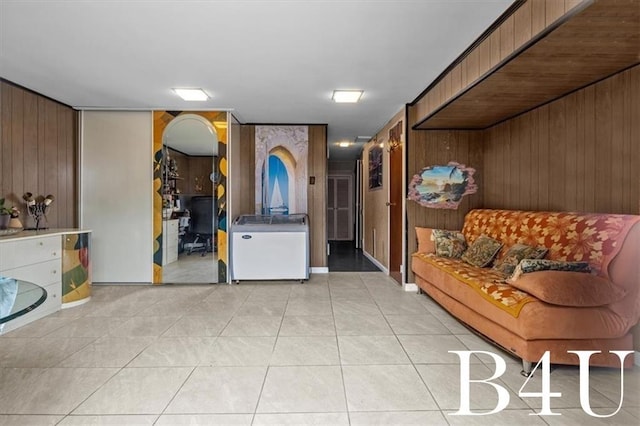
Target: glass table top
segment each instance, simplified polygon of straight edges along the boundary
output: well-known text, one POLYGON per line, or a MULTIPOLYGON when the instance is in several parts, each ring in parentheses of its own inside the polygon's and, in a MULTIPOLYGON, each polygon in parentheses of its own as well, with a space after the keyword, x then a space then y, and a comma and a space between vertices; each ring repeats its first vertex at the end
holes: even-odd
POLYGON ((0 277, 0 324, 4 323, 27 313, 39 306, 46 300, 47 294, 45 289, 33 283, 27 281, 4 277, 0 277))

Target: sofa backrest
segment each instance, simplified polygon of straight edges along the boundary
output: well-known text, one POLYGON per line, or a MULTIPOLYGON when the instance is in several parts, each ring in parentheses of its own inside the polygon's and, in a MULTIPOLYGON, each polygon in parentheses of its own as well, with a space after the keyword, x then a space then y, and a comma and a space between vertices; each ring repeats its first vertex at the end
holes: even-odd
POLYGON ((466 215, 462 231, 467 242, 470 243, 483 234, 503 242, 504 246, 497 258, 500 258, 508 248, 517 243, 548 248, 547 259, 562 261, 585 261, 600 275, 609 277, 609 264, 619 252, 631 227, 640 220, 640 216, 629 215, 525 211, 481 209, 472 210, 466 215))

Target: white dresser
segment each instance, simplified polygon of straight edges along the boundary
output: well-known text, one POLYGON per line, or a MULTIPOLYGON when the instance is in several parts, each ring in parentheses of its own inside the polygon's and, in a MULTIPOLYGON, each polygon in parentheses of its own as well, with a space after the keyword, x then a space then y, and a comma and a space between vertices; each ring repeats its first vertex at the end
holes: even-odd
POLYGON ((62 251, 60 234, 40 236, 36 235, 22 238, 0 239, 0 275, 32 282, 44 288, 47 292, 47 297, 44 303, 32 311, 7 323, 3 331, 7 332, 57 311, 61 309, 61 280, 62 272, 61 255, 62 251))
POLYGON ((178 255, 179 227, 179 219, 172 219, 170 220, 163 220, 163 257, 162 266, 177 261, 178 255))
POLYGON ((92 231, 73 229, 53 229, 37 231, 24 231, 8 236, 0 236, 0 276, 14 278, 30 282, 44 288, 47 293, 46 299, 42 304, 31 311, 6 323, 2 332, 5 333, 60 310, 63 306, 63 292, 67 293, 66 297, 73 301, 69 306, 79 304, 90 299, 91 291, 91 278, 89 273, 81 274, 78 269, 89 271, 88 236, 82 239, 82 244, 72 244, 79 247, 77 251, 72 250, 62 242, 71 239, 77 243, 79 235, 90 233, 92 231), (73 285, 68 285, 65 291, 64 280, 73 281, 73 285), (77 253, 81 253, 81 257, 77 261, 70 255, 74 254, 79 257, 77 253), (77 278, 82 275, 82 279, 77 278))

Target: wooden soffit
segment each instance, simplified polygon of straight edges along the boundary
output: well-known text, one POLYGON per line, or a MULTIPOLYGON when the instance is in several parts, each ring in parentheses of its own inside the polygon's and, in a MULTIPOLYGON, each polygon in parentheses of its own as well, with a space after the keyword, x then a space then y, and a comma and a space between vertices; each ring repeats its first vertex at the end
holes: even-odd
POLYGON ((568 15, 556 25, 513 54, 470 86, 415 125, 414 129, 484 129, 542 105, 640 63, 640 0, 598 0, 572 15, 568 15))

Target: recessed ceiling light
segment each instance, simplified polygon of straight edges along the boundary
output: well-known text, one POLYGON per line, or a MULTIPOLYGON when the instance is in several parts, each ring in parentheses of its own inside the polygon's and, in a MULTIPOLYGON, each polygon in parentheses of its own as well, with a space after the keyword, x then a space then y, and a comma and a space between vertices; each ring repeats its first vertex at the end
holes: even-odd
POLYGON ((340 147, 345 148, 350 146, 350 142, 349 142, 343 141, 345 142, 339 142, 338 145, 340 147))
POLYGON ((205 101, 209 99, 209 96, 203 90, 198 88, 194 89, 189 89, 173 88, 174 92, 184 100, 187 101, 205 101))
POLYGON ((359 101, 363 93, 363 90, 334 90, 332 98, 335 102, 340 103, 355 103, 359 101))

